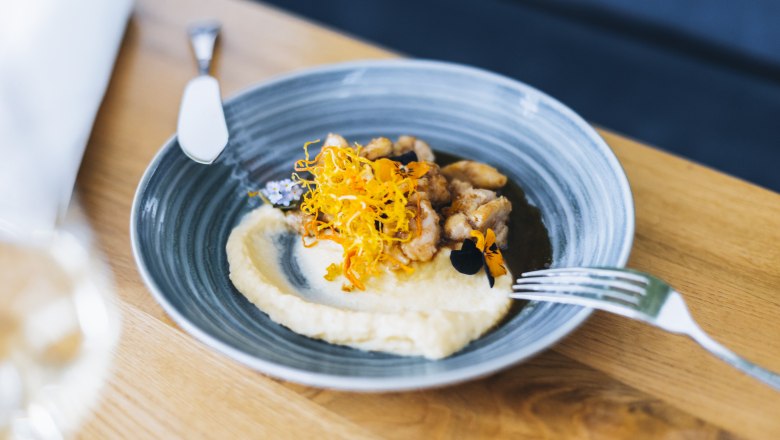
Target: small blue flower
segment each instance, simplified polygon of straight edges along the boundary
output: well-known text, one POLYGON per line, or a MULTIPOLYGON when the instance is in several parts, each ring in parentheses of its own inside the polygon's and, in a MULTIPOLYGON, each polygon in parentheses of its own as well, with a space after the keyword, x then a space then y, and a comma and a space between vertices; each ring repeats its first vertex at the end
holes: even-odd
POLYGON ((260 191, 272 205, 290 207, 291 203, 299 201, 303 193, 303 189, 296 183, 289 179, 285 179, 278 181, 271 181, 266 184, 265 188, 260 190, 260 191))
POLYGON ((277 204, 282 198, 282 196, 277 190, 276 192, 267 190, 267 189, 260 190, 266 198, 273 204, 277 204))
POLYGON ((265 190, 272 193, 279 193, 283 189, 283 185, 278 181, 271 181, 266 184, 265 190))
POLYGON ((290 188, 290 193, 294 199, 300 199, 300 198, 303 194, 303 189, 298 185, 296 184, 290 188))

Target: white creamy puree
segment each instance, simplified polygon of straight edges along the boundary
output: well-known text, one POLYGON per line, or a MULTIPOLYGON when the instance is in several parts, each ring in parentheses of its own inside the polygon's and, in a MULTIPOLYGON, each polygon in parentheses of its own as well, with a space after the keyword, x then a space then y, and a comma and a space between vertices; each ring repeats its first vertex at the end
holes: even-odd
POLYGON ((306 248, 296 239, 293 254, 311 289, 300 290, 291 284, 280 265, 279 236, 291 232, 282 212, 266 204, 248 214, 232 232, 227 243, 227 255, 230 267, 230 278, 239 291, 276 322, 302 335, 356 348, 438 359, 453 354, 494 326, 506 313, 510 307, 511 273, 497 278, 494 288, 490 288, 483 272, 472 276, 457 273, 449 262, 449 249, 440 250, 431 262, 416 264, 414 273, 409 275, 390 272, 367 280, 365 291, 343 292, 343 278, 330 282, 323 278, 328 264, 341 261, 341 246, 328 241, 322 241, 312 248, 306 248))

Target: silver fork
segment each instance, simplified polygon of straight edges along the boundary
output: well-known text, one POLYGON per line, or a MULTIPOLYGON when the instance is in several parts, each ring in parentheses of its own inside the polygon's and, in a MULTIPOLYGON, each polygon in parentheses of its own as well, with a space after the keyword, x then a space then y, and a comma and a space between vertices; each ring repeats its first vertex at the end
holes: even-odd
POLYGON ((780 391, 780 375, 763 368, 744 359, 714 340, 698 326, 690 314, 681 295, 665 282, 653 276, 629 269, 599 268, 556 268, 525 273, 516 281, 511 298, 571 304, 603 310, 649 323, 670 332, 689 336, 711 353, 734 367, 780 391))

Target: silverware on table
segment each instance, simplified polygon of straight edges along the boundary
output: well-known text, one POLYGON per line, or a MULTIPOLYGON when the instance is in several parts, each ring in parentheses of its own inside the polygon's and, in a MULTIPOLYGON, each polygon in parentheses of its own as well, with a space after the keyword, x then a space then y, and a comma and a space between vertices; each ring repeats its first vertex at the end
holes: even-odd
POLYGON ((205 164, 212 164, 228 144, 228 132, 223 109, 219 85, 216 79, 209 74, 215 43, 220 30, 220 25, 216 22, 206 22, 193 25, 189 29, 191 44, 198 63, 199 76, 193 79, 187 84, 182 98, 178 122, 177 136, 179 144, 184 153, 194 161, 205 164))
POLYGON ((513 288, 512 298, 571 304, 599 309, 646 322, 673 333, 683 334, 690 337, 711 353, 738 369, 775 388, 780 390, 780 375, 758 366, 740 357, 707 335, 696 323, 690 314, 681 295, 665 282, 653 276, 632 270, 609 268, 556 268, 525 273, 517 281, 513 288))

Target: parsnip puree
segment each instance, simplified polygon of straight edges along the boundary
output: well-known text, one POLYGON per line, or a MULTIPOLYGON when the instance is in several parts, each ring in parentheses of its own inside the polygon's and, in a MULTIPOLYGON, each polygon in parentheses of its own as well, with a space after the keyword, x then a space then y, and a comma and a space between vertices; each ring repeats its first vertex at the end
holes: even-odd
POLYGON ((279 237, 296 232, 287 224, 283 211, 264 205, 248 214, 231 233, 226 246, 231 279, 236 288, 273 320, 299 334, 337 344, 368 350, 438 359, 455 353, 496 325, 506 314, 510 305, 511 273, 498 277, 492 289, 483 274, 465 275, 455 271, 450 261, 448 247, 441 248, 430 262, 413 262, 414 272, 410 274, 388 272, 366 280, 366 290, 342 291, 343 278, 328 282, 323 277, 329 264, 342 260, 341 246, 327 240, 321 240, 313 247, 305 249, 296 235, 293 255, 310 288, 301 289, 292 285, 280 264, 282 248, 279 237))

